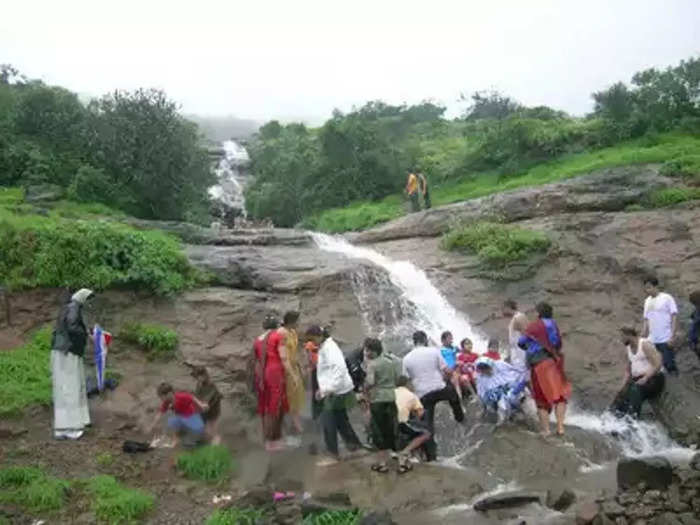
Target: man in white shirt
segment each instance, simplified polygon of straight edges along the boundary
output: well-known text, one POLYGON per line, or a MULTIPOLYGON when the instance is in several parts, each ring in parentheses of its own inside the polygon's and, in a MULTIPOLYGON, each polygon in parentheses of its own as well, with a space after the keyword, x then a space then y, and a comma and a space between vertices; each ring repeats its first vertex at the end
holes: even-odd
MULTIPOLYGON (((403 359, 403 374, 410 379, 415 393, 420 399, 425 411, 424 420, 430 432, 434 435, 434 421, 435 405, 441 401, 449 401, 455 420, 461 423, 464 419, 464 413, 457 393, 453 386, 444 379, 449 372, 447 365, 438 348, 428 347, 427 335, 422 331, 418 331, 413 334, 414 348, 403 359)), ((425 446, 428 462, 437 459, 437 446, 432 436, 425 446)))
POLYGON ((662 354, 663 366, 668 374, 677 375, 678 371, 675 360, 675 353, 672 345, 676 335, 678 309, 675 301, 672 296, 659 290, 659 282, 654 276, 644 280, 645 291, 649 294, 644 303, 644 326, 642 336, 649 339, 655 346, 658 352, 662 354))

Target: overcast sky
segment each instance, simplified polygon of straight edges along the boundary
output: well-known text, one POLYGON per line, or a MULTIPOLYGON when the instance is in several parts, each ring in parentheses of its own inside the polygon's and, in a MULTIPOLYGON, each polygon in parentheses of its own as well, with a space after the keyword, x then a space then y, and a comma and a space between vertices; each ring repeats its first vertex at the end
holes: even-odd
POLYGON ((345 111, 370 99, 411 103, 430 98, 447 104, 453 114, 459 110, 458 95, 480 89, 496 88, 529 105, 546 104, 580 115, 591 109, 590 93, 619 80, 628 80, 634 72, 646 67, 670 65, 700 52, 700 0, 479 0, 402 0, 279 0, 200 0, 196 1, 116 0, 24 0, 5 5, 0 22, 0 63, 10 62, 28 76, 64 86, 84 94, 99 95, 117 88, 160 87, 181 104, 185 112, 207 115, 233 115, 264 120, 271 118, 305 118, 314 122, 327 117, 335 106, 345 111))

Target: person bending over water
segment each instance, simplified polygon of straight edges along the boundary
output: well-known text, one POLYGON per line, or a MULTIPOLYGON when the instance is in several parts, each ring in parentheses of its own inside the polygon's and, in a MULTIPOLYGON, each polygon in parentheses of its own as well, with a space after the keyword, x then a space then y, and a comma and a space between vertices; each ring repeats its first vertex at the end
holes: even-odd
POLYGON ((425 450, 424 446, 431 439, 431 434, 423 420, 424 408, 417 396, 408 388, 409 379, 405 376, 400 376, 395 391, 398 424, 399 440, 409 441, 399 454, 399 475, 412 469, 410 458, 413 452, 421 449, 425 450))
POLYGON ((167 427, 169 432, 174 438, 174 447, 178 447, 182 436, 187 435, 192 438, 199 444, 205 436, 205 426, 201 413, 209 408, 207 404, 186 391, 175 391, 170 384, 164 382, 157 387, 157 394, 161 401, 160 413, 149 428, 147 433, 151 434, 160 422, 163 416, 170 410, 174 413, 168 418, 167 427))
POLYGON ((652 399, 658 396, 663 388, 665 380, 662 369, 662 359, 652 342, 647 339, 639 337, 637 331, 630 327, 622 327, 620 331, 623 343, 627 349, 628 365, 626 371, 623 388, 617 396, 612 408, 613 412, 620 416, 629 415, 635 418, 639 418, 642 405, 645 400, 652 399))
POLYGON ((531 379, 534 399, 537 406, 542 436, 550 435, 549 415, 554 407, 557 424, 557 434, 561 436, 565 432, 564 425, 567 402, 571 394, 571 386, 564 373, 564 362, 561 336, 557 325, 553 319, 553 311, 550 305, 543 302, 536 306, 539 319, 529 324, 519 340, 519 346, 526 351, 527 361, 531 371, 531 379))
MULTIPOLYGON (((455 420, 461 423, 464 419, 464 414, 460 400, 453 386, 445 381, 448 370, 447 365, 440 352, 437 348, 429 347, 427 335, 422 331, 418 331, 413 334, 414 348, 403 359, 403 374, 411 380, 415 393, 420 399, 425 409, 425 420, 430 432, 434 435, 434 421, 435 405, 441 401, 449 401, 455 420)), ((426 445, 427 461, 433 461, 437 459, 437 445, 432 437, 426 445)))

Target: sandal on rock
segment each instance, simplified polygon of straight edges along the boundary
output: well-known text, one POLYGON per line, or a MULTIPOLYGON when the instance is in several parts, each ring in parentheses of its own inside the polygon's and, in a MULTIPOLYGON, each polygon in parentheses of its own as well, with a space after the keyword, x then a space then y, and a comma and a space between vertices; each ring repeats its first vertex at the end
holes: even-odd
POLYGON ((407 461, 404 462, 399 464, 398 469, 398 474, 404 474, 414 469, 411 463, 407 461))
POLYGON ((382 473, 386 473, 390 472, 388 466, 384 463, 376 463, 372 465, 371 466, 371 470, 375 472, 382 473))

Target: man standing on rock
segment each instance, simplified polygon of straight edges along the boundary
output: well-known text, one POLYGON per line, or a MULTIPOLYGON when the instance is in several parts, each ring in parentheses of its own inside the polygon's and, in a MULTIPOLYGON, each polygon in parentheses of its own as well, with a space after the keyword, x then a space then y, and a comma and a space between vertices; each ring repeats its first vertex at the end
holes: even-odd
MULTIPOLYGON (((441 401, 448 401, 452 409, 455 420, 461 423, 464 419, 464 413, 457 393, 453 386, 445 381, 449 369, 439 349, 428 346, 428 339, 426 333, 422 331, 416 331, 413 335, 414 348, 403 358, 403 374, 411 380, 415 394, 419 397, 425 411, 424 418, 430 432, 434 437, 434 425, 435 405, 441 401)), ((437 446, 432 436, 429 441, 425 444, 427 460, 434 461, 437 457, 437 446)))
POLYGON ((676 335, 678 309, 675 301, 671 295, 660 291, 658 278, 650 277, 644 280, 645 291, 649 294, 644 303, 644 326, 642 336, 649 339, 655 346, 658 352, 662 354, 663 365, 666 372, 672 375, 679 375, 675 359, 675 352, 672 345, 676 335))

